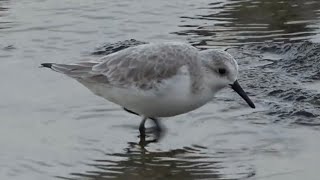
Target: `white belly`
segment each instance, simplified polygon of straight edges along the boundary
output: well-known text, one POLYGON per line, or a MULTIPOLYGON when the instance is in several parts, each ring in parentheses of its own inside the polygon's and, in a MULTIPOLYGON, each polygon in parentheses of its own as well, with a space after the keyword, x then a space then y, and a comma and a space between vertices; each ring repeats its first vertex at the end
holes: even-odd
POLYGON ((213 93, 210 93, 207 89, 202 90, 195 94, 191 92, 189 76, 182 75, 180 76, 176 76, 164 82, 159 86, 157 90, 153 89, 145 91, 137 88, 136 87, 126 88, 111 87, 106 85, 96 84, 85 84, 86 88, 87 87, 96 94, 103 97, 108 100, 128 109, 141 115, 149 117, 168 117, 177 115, 185 113, 196 109, 205 104, 213 98, 213 93))

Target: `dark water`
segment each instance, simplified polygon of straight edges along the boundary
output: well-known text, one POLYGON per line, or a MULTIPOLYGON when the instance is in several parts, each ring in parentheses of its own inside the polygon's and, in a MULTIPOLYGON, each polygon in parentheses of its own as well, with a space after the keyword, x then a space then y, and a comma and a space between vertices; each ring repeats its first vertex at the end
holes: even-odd
POLYGON ((151 1, 60 1, 48 0, 31 2, 26 0, 16 1, 0 0, 0 56, 1 64, 0 113, 1 117, 0 136, 0 179, 191 179, 318 179, 318 172, 320 145, 319 141, 320 109, 320 63, 319 24, 320 2, 312 1, 286 0, 282 1, 270 0, 249 0, 151 1), (167 128, 167 132, 163 140, 157 143, 149 143, 139 140, 137 130, 140 118, 124 112, 121 108, 93 95, 76 82, 61 75, 38 68, 40 62, 70 62, 102 56, 137 44, 167 40, 178 41, 186 41, 201 49, 208 48, 219 48, 226 49, 238 60, 240 68, 240 82, 258 107, 254 110, 250 109, 236 94, 229 90, 222 91, 213 102, 196 111, 183 115, 166 119, 162 122, 167 128))
POLYGON ((181 16, 183 24, 179 27, 187 27, 187 30, 178 31, 173 33, 180 35, 187 36, 188 40, 202 46, 210 46, 214 45, 216 46, 239 45, 263 42, 282 42, 306 40, 315 37, 319 31, 318 23, 320 3, 316 1, 307 1, 293 0, 289 1, 267 0, 246 1, 232 0, 231 1, 221 2, 213 2, 200 9, 207 9, 206 13, 201 13, 191 16, 181 16))

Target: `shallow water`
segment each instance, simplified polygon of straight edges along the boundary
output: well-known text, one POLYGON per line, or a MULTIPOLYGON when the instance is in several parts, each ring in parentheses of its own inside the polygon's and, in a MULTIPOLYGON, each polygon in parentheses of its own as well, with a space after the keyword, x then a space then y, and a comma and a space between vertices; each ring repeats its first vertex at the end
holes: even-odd
POLYGON ((320 3, 316 1, 285 0, 279 2, 275 0, 261 1, 218 0, 182 1, 95 1, 64 1, 48 0, 31 2, 26 0, 0 0, 0 56, 1 64, 0 113, 1 117, 0 136, 0 179, 183 179, 318 179, 318 167, 320 158, 319 127, 320 123, 319 48, 319 25, 320 3), (140 42, 153 42, 166 40, 187 41, 200 48, 229 48, 228 52, 235 56, 240 65, 240 82, 258 107, 254 110, 249 109, 243 100, 230 90, 222 91, 213 102, 193 112, 164 120, 163 124, 167 127, 167 133, 161 142, 153 143, 139 142, 137 130, 140 118, 125 112, 117 106, 93 95, 78 83, 59 74, 38 67, 41 62, 71 62, 100 56, 140 42), (134 38, 140 41, 123 41, 134 38))

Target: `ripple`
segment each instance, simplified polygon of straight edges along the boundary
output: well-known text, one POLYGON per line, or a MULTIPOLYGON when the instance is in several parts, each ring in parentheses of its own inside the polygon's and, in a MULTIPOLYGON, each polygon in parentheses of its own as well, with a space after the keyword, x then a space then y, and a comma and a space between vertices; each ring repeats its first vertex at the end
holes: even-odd
MULTIPOLYGON (((270 108, 266 113, 271 121, 278 122, 311 126, 318 126, 320 113, 319 112, 319 103, 320 93, 305 85, 319 81, 317 75, 320 70, 320 65, 318 60, 320 55, 319 50, 320 44, 309 42, 300 42, 298 43, 266 43, 259 45, 249 45, 240 49, 242 50, 251 52, 251 63, 254 64, 255 58, 258 62, 263 58, 267 58, 271 56, 277 57, 276 60, 271 60, 271 62, 264 65, 253 68, 249 72, 245 70, 243 75, 251 82, 250 88, 253 89, 266 106, 270 108), (257 53, 253 53, 256 49, 257 53), (255 74, 255 76, 250 75, 255 74)), ((239 55, 237 59, 241 59, 239 55)))
POLYGON ((242 1, 238 0, 234 0, 223 3, 211 3, 207 6, 199 9, 208 9, 208 11, 199 15, 189 16, 180 16, 184 23, 181 27, 188 27, 190 29, 173 32, 176 34, 186 36, 191 42, 206 41, 201 44, 209 44, 215 46, 237 46, 250 43, 254 43, 267 41, 272 42, 279 42, 297 40, 305 40, 310 39, 317 34, 319 21, 319 16, 318 12, 320 8, 320 3, 311 1, 306 1, 311 3, 305 3, 302 1, 294 1, 294 4, 291 0, 280 1, 266 0, 268 1, 256 0, 242 1), (187 25, 192 24, 192 26, 187 25))
POLYGON ((195 145, 189 147, 185 147, 168 151, 151 151, 146 148, 144 144, 140 142, 138 143, 130 142, 122 153, 106 154, 106 159, 100 159, 87 163, 88 166, 92 166, 96 170, 78 173, 71 173, 69 177, 59 177, 63 179, 77 179, 81 178, 96 179, 155 179, 207 179, 240 179, 253 176, 255 172, 252 166, 247 164, 248 158, 245 152, 225 149, 211 154, 206 147, 195 145))

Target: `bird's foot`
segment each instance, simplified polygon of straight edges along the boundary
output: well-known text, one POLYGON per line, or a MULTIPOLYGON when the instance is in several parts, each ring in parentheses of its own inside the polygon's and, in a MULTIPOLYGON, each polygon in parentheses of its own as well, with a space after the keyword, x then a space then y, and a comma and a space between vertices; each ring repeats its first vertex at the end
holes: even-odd
POLYGON ((162 128, 158 126, 153 126, 155 127, 146 128, 144 134, 141 134, 141 131, 140 133, 140 137, 145 136, 143 137, 148 137, 148 135, 152 135, 154 138, 154 140, 152 141, 157 142, 163 137, 164 133, 164 132, 163 128, 162 128))

